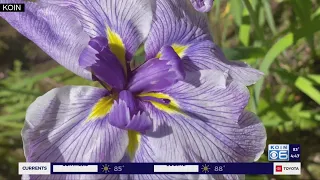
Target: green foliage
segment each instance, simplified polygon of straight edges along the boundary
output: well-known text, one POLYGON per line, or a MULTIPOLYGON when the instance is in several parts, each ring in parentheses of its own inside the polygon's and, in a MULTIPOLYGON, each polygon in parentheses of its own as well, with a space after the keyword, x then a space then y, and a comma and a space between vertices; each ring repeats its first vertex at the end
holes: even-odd
MULTIPOLYGON (((249 102, 248 109, 258 114, 267 129, 268 137, 268 143, 300 143, 303 152, 302 157, 304 171, 302 175, 293 179, 315 179, 319 177, 320 167, 314 159, 319 158, 320 146, 320 135, 319 131, 320 119, 320 60, 319 56, 320 48, 318 43, 320 39, 320 2, 316 0, 215 0, 214 7, 208 16, 215 41, 221 46, 227 58, 231 60, 243 61, 262 71, 266 75, 257 83, 249 88, 252 97, 249 102)), ((0 20, 0 59, 2 59, 0 67, 0 159, 1 163, 0 168, 0 179, 20 179, 16 172, 17 162, 24 161, 20 132, 23 126, 25 114, 28 107, 36 98, 54 88, 69 85, 83 85, 100 86, 95 82, 90 82, 78 77, 57 64, 53 64, 51 59, 31 42, 22 37, 7 24, 0 20)), ((143 47, 140 47, 135 57, 132 67, 138 67, 144 60, 143 47)), ((247 179, 271 179, 273 176, 247 176, 247 179)), ((292 179, 292 177, 279 176, 275 179, 292 179)), ((259 161, 268 161, 265 153, 259 161)))
MULTIPOLYGON (((235 26, 230 34, 230 38, 225 40, 233 42, 222 42, 223 46, 222 48, 227 57, 232 60, 242 60, 265 73, 265 77, 249 88, 252 98, 250 99, 248 109, 258 114, 267 129, 268 135, 268 143, 298 143, 302 144, 302 148, 314 147, 315 151, 311 151, 303 157, 304 167, 307 172, 298 178, 309 179, 315 178, 319 171, 315 171, 314 166, 320 168, 306 160, 320 151, 318 146, 309 142, 298 136, 302 133, 316 141, 320 141, 320 136, 318 132, 316 135, 312 132, 319 130, 320 108, 319 110, 320 86, 319 47, 315 42, 319 40, 320 22, 320 14, 319 1, 306 0, 302 1, 298 0, 271 1, 265 0, 248 0, 232 1, 223 1, 215 5, 226 9, 230 3, 230 13, 231 18, 227 19, 220 18, 218 21, 225 22, 231 19, 235 26), (309 164, 313 166, 313 172, 310 172, 309 164)), ((268 179, 272 176, 249 176, 248 179, 268 179)), ((276 179, 289 179, 283 176, 276 179)), ((260 161, 266 161, 262 157, 260 161)))

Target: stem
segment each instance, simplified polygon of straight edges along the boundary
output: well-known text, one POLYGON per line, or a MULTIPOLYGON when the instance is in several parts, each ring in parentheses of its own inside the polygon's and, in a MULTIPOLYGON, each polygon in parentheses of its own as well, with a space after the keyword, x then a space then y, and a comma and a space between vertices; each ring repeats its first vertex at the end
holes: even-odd
POLYGON ((255 14, 256 14, 253 9, 253 7, 252 7, 250 2, 248 1, 250 0, 242 0, 247 9, 248 10, 251 21, 253 24, 255 28, 255 32, 260 40, 264 42, 264 38, 263 33, 259 25, 258 19, 257 19, 255 14))

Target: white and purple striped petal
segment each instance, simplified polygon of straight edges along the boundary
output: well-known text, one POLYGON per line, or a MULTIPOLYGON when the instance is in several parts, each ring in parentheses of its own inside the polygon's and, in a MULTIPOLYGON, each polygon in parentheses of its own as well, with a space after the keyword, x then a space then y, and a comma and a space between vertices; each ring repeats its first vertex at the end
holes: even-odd
MULTIPOLYGON (((231 78, 244 84, 249 85, 253 84, 260 79, 263 74, 259 71, 254 69, 242 62, 235 62, 227 60, 220 49, 213 43, 208 27, 207 19, 204 13, 197 12, 192 5, 189 0, 173 0, 169 1, 165 0, 158 0, 156 3, 156 11, 151 30, 145 44, 146 58, 148 60, 161 55, 160 51, 162 47, 168 45, 172 46, 183 61, 185 65, 185 69, 189 71, 205 69, 211 69, 225 71, 229 71, 231 78)), ((193 4, 205 5, 202 8, 209 7, 210 2, 206 0, 198 1, 200 0, 193 0, 193 4)))
POLYGON ((126 55, 128 60, 130 60, 134 54, 136 50, 142 42, 147 36, 150 29, 153 16, 152 10, 154 1, 152 0, 40 0, 44 2, 56 4, 60 6, 65 6, 69 8, 78 18, 82 24, 84 31, 88 33, 90 37, 95 38, 93 37, 101 36, 106 37, 107 33, 107 28, 109 28, 120 36, 122 40, 127 53, 126 55))
MULTIPOLYGON (((32 103, 27 112, 25 124, 22 134, 25 155, 28 162, 119 162, 124 156, 128 143, 128 136, 125 131, 112 126, 108 123, 106 118, 96 120, 86 121, 91 110, 98 101, 107 94, 106 90, 92 87, 68 87, 54 89, 42 96, 32 103)), ((112 178, 105 175, 101 176, 79 175, 54 175, 56 179, 62 178, 67 179, 97 179, 112 178)))
POLYGON ((256 161, 262 155, 266 142, 266 133, 262 124, 254 114, 244 111, 244 109, 248 101, 249 95, 247 88, 242 84, 238 82, 226 80, 226 75, 217 71, 202 70, 198 73, 189 73, 184 82, 180 81, 176 84, 161 93, 166 94, 176 101, 177 105, 176 109, 170 111, 151 102, 145 104, 145 110, 150 116, 153 122, 153 130, 146 132, 147 144, 141 144, 140 147, 144 146, 154 153, 155 159, 162 162, 249 162, 256 161))
POLYGON ((158 60, 158 58, 151 59, 147 61, 139 67, 132 73, 132 77, 128 83, 128 87, 131 92, 144 92, 157 91, 161 91, 167 88, 176 83, 180 80, 184 80, 185 74, 182 61, 172 48, 169 46, 164 46, 161 51, 162 56, 158 60))
POLYGON ((148 37, 145 44, 146 59, 150 59, 156 57, 159 52, 163 46, 168 45, 170 46, 174 44, 185 46, 193 44, 198 43, 205 40, 211 40, 211 38, 207 23, 207 19, 205 15, 196 11, 190 3, 189 0, 156 0, 156 9, 154 17, 152 26, 148 37))
POLYGON ((50 5, 43 3, 33 3, 20 0, 2 0, 1 3, 25 3, 25 12, 0 12, 0 17, 4 18, 5 20, 24 36, 31 40, 41 48, 46 53, 60 64, 76 74, 90 80, 92 79, 90 71, 88 71, 80 67, 78 61, 80 54, 87 45, 90 39, 88 35, 84 32, 80 23, 75 16, 70 13, 67 9, 54 5, 50 5))
POLYGON ((204 41, 189 47, 185 52, 186 55, 184 59, 185 69, 189 71, 195 71, 203 69, 214 69, 222 71, 226 71, 228 69, 229 74, 233 80, 240 82, 248 86, 256 83, 263 75, 263 73, 251 67, 245 63, 240 61, 228 61, 221 49, 211 41, 204 41))
MULTIPOLYGON (((151 147, 148 145, 150 144, 147 137, 142 135, 141 134, 141 138, 139 140, 140 144, 135 156, 133 160, 129 160, 129 157, 127 156, 121 161, 126 163, 130 162, 131 163, 154 163, 165 162, 162 158, 157 156, 157 151, 161 150, 160 148, 156 151, 151 147)), ((188 179, 187 175, 181 174, 132 174, 128 175, 124 174, 121 174, 120 177, 121 180, 184 180, 188 179)), ((170 143, 172 142, 167 142, 170 143)))

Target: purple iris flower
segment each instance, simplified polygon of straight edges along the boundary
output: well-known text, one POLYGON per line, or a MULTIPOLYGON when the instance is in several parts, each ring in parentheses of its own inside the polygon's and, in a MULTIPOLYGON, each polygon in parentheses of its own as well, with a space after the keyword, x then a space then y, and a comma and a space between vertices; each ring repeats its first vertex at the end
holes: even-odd
POLYGON ((207 12, 211 10, 211 8, 213 5, 214 0, 190 0, 195 9, 200 12, 207 12))
MULTIPOLYGON (((258 117, 244 109, 248 103, 249 93, 246 86, 255 83, 263 74, 243 63, 236 63, 226 60, 222 52, 213 42, 208 30, 205 15, 195 10, 189 0, 41 0, 36 3, 26 2, 26 11, 22 13, 8 13, 0 12, 0 16, 7 21, 22 34, 34 42, 56 61, 78 75, 87 79, 99 81, 105 88, 98 88, 86 86, 70 86, 54 89, 34 101, 28 109, 22 134, 26 159, 31 162, 203 162, 251 162, 259 159, 265 147, 266 139, 266 132, 258 117), (130 63, 136 50, 145 41, 146 62, 135 69, 130 68, 130 63)), ((54 175, 58 179, 194 179, 198 178, 239 179, 239 175, 226 175, 200 176, 178 175, 54 175)), ((19 3, 24 2, 17 0, 2 0, 3 3, 19 3)))

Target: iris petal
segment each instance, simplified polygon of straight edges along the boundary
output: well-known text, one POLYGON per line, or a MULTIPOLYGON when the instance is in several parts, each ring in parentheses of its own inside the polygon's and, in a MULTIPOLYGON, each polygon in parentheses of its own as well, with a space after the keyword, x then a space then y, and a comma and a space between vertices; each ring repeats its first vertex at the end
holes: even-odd
POLYGON ((157 58, 151 59, 147 61, 133 72, 133 76, 130 80, 128 84, 129 90, 133 92, 143 92, 156 91, 160 91, 174 84, 180 80, 184 80, 185 74, 183 67, 183 63, 179 57, 170 46, 163 47, 161 52, 162 56, 158 60, 157 58))
MULTIPOLYGON (((208 26, 205 14, 196 11, 189 1, 191 0, 173 0, 171 1, 161 0, 156 1, 157 8, 154 21, 148 37, 145 44, 145 50, 147 58, 148 59, 159 57, 159 53, 162 47, 168 45, 172 46, 182 59, 186 70, 191 71, 205 69, 212 69, 224 71, 228 71, 231 78, 244 84, 249 85, 253 84, 262 77, 263 74, 259 71, 254 69, 242 62, 235 62, 227 60, 220 49, 213 43, 208 26)), ((204 5, 210 4, 208 0, 203 0, 204 5)), ((196 0, 192 1, 197 4, 196 0)))
MULTIPOLYGON (((254 114, 243 110, 248 101, 249 96, 247 88, 241 83, 226 81, 226 77, 224 73, 212 72, 203 70, 198 74, 191 74, 186 78, 186 82, 179 82, 163 92, 174 98, 179 104, 181 108, 187 115, 175 114, 169 114, 158 109, 150 104, 146 104, 146 110, 153 121, 153 131, 148 131, 145 135, 149 148, 153 151, 155 158, 162 162, 249 162, 257 160, 261 155, 265 147, 266 139, 266 133, 262 124, 254 114), (195 86, 197 78, 200 84, 195 86)), ((140 146, 144 146, 142 142, 140 146)))
MULTIPOLYGON (((37 99, 28 109, 26 117, 25 126, 22 132, 23 142, 26 159, 30 162, 119 162, 124 156, 128 142, 128 137, 125 131, 114 127, 108 124, 106 118, 95 121, 85 122, 93 106, 107 93, 104 89, 100 89, 91 87, 71 87, 69 86, 52 90, 37 99)), ((107 177, 105 176, 73 175, 60 175, 67 179, 102 179, 107 177)), ((53 177, 59 178, 59 174, 53 177)))
POLYGON ((113 88, 117 90, 121 90, 125 87, 126 81, 125 73, 120 62, 116 56, 111 50, 106 43, 107 43, 107 39, 103 37, 97 37, 90 40, 89 44, 85 50, 82 53, 79 60, 80 65, 84 68, 90 68, 94 75, 103 82, 106 83, 113 88))
MULTIPOLYGON (((130 161, 128 156, 125 156, 122 162, 143 163, 153 163, 164 162, 162 158, 157 156, 157 151, 151 147, 148 138, 141 134, 141 138, 139 140, 139 146, 136 151, 134 158, 130 161)), ((126 175, 122 174, 124 175, 120 175, 120 179, 127 180, 127 179, 138 180, 155 180, 184 179, 188 179, 186 178, 187 176, 186 175, 174 174, 144 174, 126 175)), ((159 152, 162 149, 158 149, 159 152)))
POLYGON ((93 0, 95 1, 89 0, 40 0, 43 2, 57 4, 60 6, 65 6, 72 10, 72 11, 78 18, 82 24, 85 31, 92 37, 102 36, 107 37, 108 27, 112 31, 120 36, 125 48, 127 60, 130 60, 138 47, 147 36, 149 32, 151 25, 153 15, 152 8, 154 1, 150 0, 93 0))
POLYGON ((204 40, 211 40, 211 38, 207 23, 207 19, 205 15, 196 11, 190 3, 189 0, 157 0, 156 5, 155 18, 148 37, 145 44, 146 59, 150 59, 156 57, 159 52, 163 46, 168 45, 175 45, 186 46, 194 44, 200 42, 204 40))
POLYGON ((126 101, 122 99, 118 99, 120 100, 114 102, 112 109, 110 111, 108 118, 109 119, 109 123, 114 126, 122 129, 138 131, 139 132, 144 132, 152 127, 152 123, 149 117, 145 112, 141 112, 140 108, 135 108, 135 112, 134 110, 133 112, 130 106, 131 103, 126 101))
POLYGON ((186 50, 186 55, 183 59, 185 63, 185 70, 192 71, 202 69, 215 69, 219 70, 224 71, 228 69, 229 70, 229 74, 233 80, 240 82, 248 86, 253 84, 257 82, 263 75, 263 73, 251 67, 245 63, 240 61, 228 61, 221 49, 211 41, 203 41, 203 42, 195 44, 186 50))
POLYGON ((38 3, 32 3, 19 0, 2 0, 1 3, 25 3, 25 12, 22 13, 18 12, 13 12, 9 13, 5 12, 0 12, 0 17, 4 18, 9 23, 23 35, 34 42, 36 44, 46 53, 60 64, 76 74, 87 79, 91 80, 92 78, 90 71, 88 71, 79 66, 78 59, 82 51, 87 45, 89 41, 89 37, 83 30, 80 23, 75 16, 65 9, 55 5, 50 5, 38 3))

